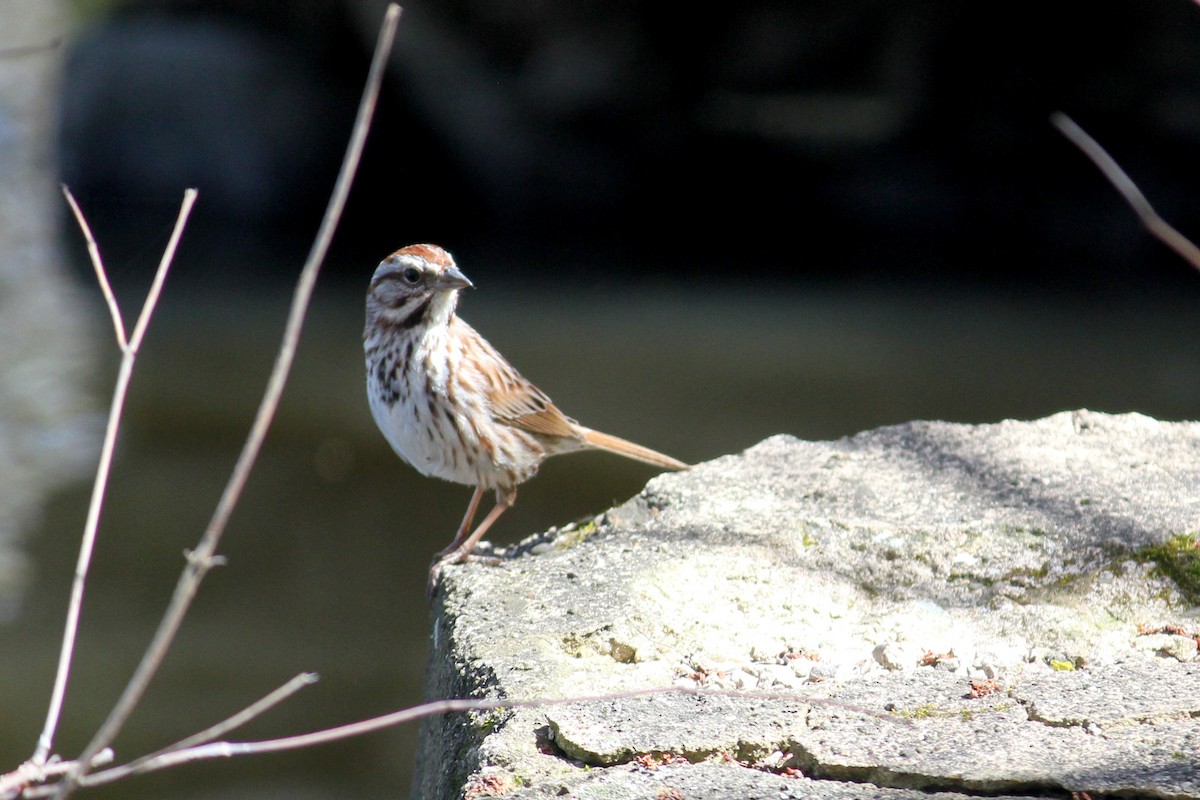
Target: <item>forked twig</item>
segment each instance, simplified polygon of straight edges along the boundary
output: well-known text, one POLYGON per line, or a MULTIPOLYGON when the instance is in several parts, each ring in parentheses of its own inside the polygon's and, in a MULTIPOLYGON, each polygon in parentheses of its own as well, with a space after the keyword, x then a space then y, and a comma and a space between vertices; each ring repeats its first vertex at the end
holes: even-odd
POLYGON ((111 743, 141 698, 170 646, 203 579, 217 562, 216 551, 233 509, 237 504, 276 410, 292 364, 306 313, 318 273, 341 215, 364 145, 400 14, 400 7, 391 3, 384 17, 348 147, 323 219, 297 283, 278 355, 250 432, 212 517, 196 548, 190 552, 171 599, 152 640, 123 692, 106 719, 82 753, 76 766, 57 787, 56 798, 66 798, 89 771, 89 758, 111 743))
MULTIPOLYGON (((95 239, 75 199, 64 185, 63 193, 85 237, 89 254, 112 318, 116 337, 122 355, 97 469, 72 586, 59 661, 46 720, 31 761, 34 765, 44 765, 50 755, 70 672, 86 580, 95 543, 99 520, 125 400, 136 357, 197 194, 193 188, 186 191, 171 237, 161 259, 132 335, 127 335, 118 305, 110 287, 95 239)), ((98 747, 88 758, 100 751, 98 747)))
POLYGON ((1129 204, 1144 226, 1158 239, 1177 253, 1195 269, 1200 270, 1200 249, 1162 218, 1154 209, 1132 180, 1109 154, 1088 134, 1064 113, 1057 112, 1050 116, 1052 124, 1090 159, 1129 204))
POLYGON ((124 765, 105 770, 105 779, 100 781, 95 773, 84 780, 89 785, 99 782, 106 783, 145 771, 146 764, 159 762, 171 754, 205 745, 256 718, 293 695, 300 690, 316 682, 319 677, 314 673, 300 673, 269 694, 222 721, 156 752, 144 756, 124 765))
MULTIPOLYGON (((319 677, 314 673, 301 673, 267 695, 222 721, 165 748, 137 759, 127 764, 84 775, 79 780, 80 785, 107 783, 147 771, 146 765, 160 763, 172 753, 202 746, 256 718, 304 688, 316 682, 319 677)), ((59 784, 51 783, 75 768, 75 762, 52 761, 45 764, 35 764, 30 760, 16 770, 0 777, 0 799, 11 800, 18 798, 48 797, 59 792, 59 784)), ((114 760, 112 748, 104 748, 90 763, 93 768, 105 766, 114 760)))
MULTIPOLYGON (((73 762, 51 760, 44 764, 36 764, 29 760, 16 769, 0 777, 0 798, 25 798, 32 787, 40 786, 58 778, 74 767, 73 762)), ((115 754, 109 747, 99 753, 92 761, 92 767, 102 767, 112 762, 115 754)), ((44 787, 45 794, 55 791, 55 787, 44 787)))

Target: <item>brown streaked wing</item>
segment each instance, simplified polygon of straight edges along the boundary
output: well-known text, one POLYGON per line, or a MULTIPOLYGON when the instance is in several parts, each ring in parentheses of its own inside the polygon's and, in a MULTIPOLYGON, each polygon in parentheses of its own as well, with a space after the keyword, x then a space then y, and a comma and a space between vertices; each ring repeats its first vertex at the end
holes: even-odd
POLYGON ((544 393, 505 364, 508 368, 503 380, 494 384, 490 399, 492 414, 498 421, 533 433, 579 439, 580 435, 572 421, 562 414, 544 393))
POLYGON ((473 339, 470 345, 486 356, 478 361, 478 367, 486 379, 490 411, 497 421, 536 434, 580 439, 581 435, 575 423, 560 412, 547 395, 526 379, 481 336, 460 318, 454 320, 468 338, 473 339))

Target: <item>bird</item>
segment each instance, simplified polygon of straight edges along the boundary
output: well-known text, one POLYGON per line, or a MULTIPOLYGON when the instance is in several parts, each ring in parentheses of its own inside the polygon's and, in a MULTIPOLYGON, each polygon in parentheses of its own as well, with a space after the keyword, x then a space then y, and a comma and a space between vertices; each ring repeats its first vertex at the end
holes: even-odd
POLYGON ((434 244, 413 244, 395 251, 380 262, 371 279, 366 298, 366 316, 363 336, 368 400, 374 421, 395 452, 421 474, 475 487, 464 516, 451 543, 437 554, 431 567, 429 589, 434 592, 443 566, 473 559, 473 549, 505 510, 514 505, 518 486, 533 477, 546 457, 578 451, 602 450, 668 470, 687 470, 690 465, 644 446, 587 427, 564 415, 546 394, 519 373, 486 339, 456 313, 460 291, 474 286, 447 251, 434 244), (476 527, 471 526, 484 493, 495 491, 495 505, 476 527))

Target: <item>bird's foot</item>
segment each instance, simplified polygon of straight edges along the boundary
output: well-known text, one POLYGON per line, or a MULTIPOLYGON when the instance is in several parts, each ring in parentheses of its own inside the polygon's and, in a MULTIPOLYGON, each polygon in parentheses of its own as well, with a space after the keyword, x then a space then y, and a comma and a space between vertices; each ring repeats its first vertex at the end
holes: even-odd
POLYGON ((443 569, 448 565, 467 563, 482 563, 491 566, 496 566, 502 563, 503 559, 493 556, 475 554, 460 548, 443 551, 437 555, 431 565, 428 578, 427 589, 428 596, 432 598, 436 593, 437 588, 440 582, 443 569))

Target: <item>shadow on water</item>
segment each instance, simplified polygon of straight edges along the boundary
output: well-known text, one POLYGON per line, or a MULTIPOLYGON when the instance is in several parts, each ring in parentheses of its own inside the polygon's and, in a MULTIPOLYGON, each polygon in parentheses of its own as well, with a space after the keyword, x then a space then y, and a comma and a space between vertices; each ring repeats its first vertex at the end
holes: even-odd
MULTIPOLYGON (((547 283, 533 296, 494 289, 473 274, 481 288, 463 299, 462 313, 568 413, 591 426, 628 437, 692 462, 738 451, 775 432, 822 439, 916 417, 976 421, 1038 416, 1073 407, 1142 411, 1166 418, 1200 417, 1200 322, 1185 303, 1132 301, 1124 308, 952 295, 906 297, 882 292, 790 289, 732 293, 717 285, 686 291, 655 285, 630 296, 547 283)), ((418 702, 421 696, 428 627, 423 581, 430 554, 446 543, 465 506, 469 489, 420 477, 394 457, 375 430, 364 400, 360 346, 361 288, 330 284, 320 289, 278 418, 221 550, 229 563, 211 574, 160 676, 117 745, 122 754, 142 753, 201 729, 304 670, 320 672, 322 681, 241 732, 245 738, 264 738, 334 725, 418 702)), ((169 286, 135 375, 83 620, 83 633, 60 741, 62 752, 77 751, 114 700, 147 640, 178 574, 183 551, 197 541, 235 460, 270 367, 290 296, 288 286, 224 296, 185 286, 169 286)), ((217 797, 395 797, 408 787, 417 729, 412 726, 307 751, 192 766, 96 792, 90 796, 217 797)), ((89 487, 81 483, 57 494, 28 544, 37 574, 23 615, 7 627, 0 679, 23 689, 6 700, 4 763, 23 759, 44 712, 89 487)), ((551 460, 493 532, 501 543, 599 511, 636 493, 653 470, 596 453, 551 460)), ((107 394, 107 377, 96 390, 98 406, 107 394)))

